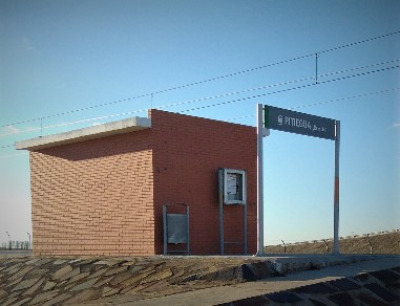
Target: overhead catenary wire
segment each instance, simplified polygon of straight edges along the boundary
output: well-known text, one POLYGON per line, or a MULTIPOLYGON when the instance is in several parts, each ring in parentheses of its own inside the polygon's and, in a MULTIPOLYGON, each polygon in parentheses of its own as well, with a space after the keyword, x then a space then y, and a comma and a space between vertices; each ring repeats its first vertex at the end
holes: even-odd
MULTIPOLYGON (((372 92, 364 93, 359 94, 350 96, 342 97, 328 100, 319 102, 311 102, 307 104, 299 105, 301 106, 288 107, 288 109, 292 110, 296 110, 311 107, 315 107, 317 106, 329 104, 356 99, 363 98, 376 95, 387 93, 389 92, 400 91, 400 87, 396 87, 394 88, 390 88, 372 92)), ((247 114, 249 115, 246 115, 235 117, 228 118, 225 120, 230 121, 235 121, 241 119, 252 117, 255 117, 255 114, 247 114)))
MULTIPOLYGON (((230 96, 254 91, 272 88, 287 85, 313 80, 314 80, 315 76, 311 76, 302 78, 263 86, 220 94, 199 98, 189 100, 165 105, 159 106, 158 105, 157 109, 167 109, 173 107, 185 105, 204 101, 227 97, 230 96)), ((0 138, 1 137, 13 134, 18 134, 22 133, 54 128, 83 123, 115 117, 144 112, 148 109, 141 109, 137 110, 131 111, 116 114, 100 116, 92 118, 57 124, 48 126, 43 126, 42 123, 43 120, 41 118, 41 128, 36 127, 25 129, 21 131, 12 131, 0 134, 0 138)), ((385 61, 361 66, 344 69, 332 72, 325 73, 318 76, 321 79, 330 76, 341 74, 358 70, 365 69, 388 64, 398 62, 400 61, 400 57, 396 59, 390 60, 385 61)), ((317 83, 313 83, 312 85, 317 85, 317 83)), ((326 83, 322 82, 321 84, 326 83)))
POLYGON ((317 55, 322 54, 333 52, 342 49, 355 46, 369 42, 381 39, 400 34, 400 30, 395 31, 387 33, 370 38, 342 45, 336 47, 330 48, 316 52, 295 57, 284 60, 277 62, 256 67, 247 69, 224 75, 208 79, 201 81, 190 83, 188 84, 154 92, 154 94, 157 94, 179 89, 180 89, 197 85, 226 78, 246 73, 279 65, 311 57, 314 57, 317 53, 317 55))
POLYGON ((316 56, 317 55, 336 51, 342 49, 355 46, 400 34, 400 30, 395 30, 397 31, 390 32, 366 39, 342 45, 312 53, 298 56, 276 62, 235 72, 210 78, 195 82, 190 83, 153 92, 118 100, 100 104, 90 106, 68 111, 53 114, 30 119, 13 122, 1 125, 1 127, 12 126, 28 123, 40 120, 52 118, 84 111, 130 101, 148 97, 152 99, 154 95, 168 92, 203 84, 220 80, 244 74, 268 68, 292 62, 316 56))
POLYGON ((395 63, 396 62, 400 62, 400 58, 396 58, 396 59, 389 60, 371 64, 355 67, 344 69, 332 72, 325 73, 318 76, 318 78, 335 75, 348 72, 359 70, 363 69, 370 68, 387 64, 395 63))
MULTIPOLYGON (((163 109, 171 107, 194 103, 219 98, 253 91, 271 88, 286 85, 312 80, 316 79, 313 75, 309 77, 306 77, 294 80, 277 83, 253 88, 221 94, 200 98, 190 100, 162 106, 156 107, 159 109, 163 109)), ((344 73, 364 69, 374 67, 381 65, 397 62, 400 62, 400 58, 396 59, 362 66, 339 70, 334 72, 325 73, 318 76, 320 78, 344 73)))
POLYGON ((42 130, 56 128, 72 125, 77 124, 85 123, 93 121, 106 119, 109 118, 127 115, 135 113, 140 113, 146 111, 146 109, 142 109, 144 110, 139 110, 131 111, 115 114, 101 116, 90 118, 79 120, 67 122, 60 123, 48 126, 35 127, 26 129, 16 132, 12 132, 8 133, 0 134, 0 136, 12 135, 17 134, 42 130))
MULTIPOLYGON (((318 83, 312 83, 270 92, 240 98, 198 107, 180 111, 178 113, 184 113, 196 110, 230 104, 262 97, 305 88, 343 80, 363 76, 388 70, 400 67, 400 65, 394 65, 396 66, 387 67, 370 71, 361 72, 347 76, 340 77, 323 81, 318 83)), ((37 128, 26 129, 22 131, 14 132, 11 134, 19 134, 19 133, 36 131, 44 129, 48 129, 55 128, 98 120, 138 113, 146 111, 146 109, 143 109, 116 114, 108 115, 86 119, 76 121, 68 122, 37 128)), ((333 103, 332 101, 341 101, 345 99, 350 99, 392 91, 399 90, 400 88, 393 88, 389 89, 352 96, 345 98, 341 98, 330 100, 327 102, 318 102, 320 103, 310 105, 310 106, 314 106, 322 104, 333 103)), ((340 72, 346 72, 368 67, 373 67, 379 65, 377 64, 368 65, 341 70, 340 72)), ((191 102, 193 103, 194 100, 177 103, 162 106, 160 109, 184 104, 191 102)), ((339 72, 330 72, 322 76, 335 75, 339 72)), ((400 61, 399 59, 383 62, 383 64, 400 61)), ((302 106, 295 107, 291 109, 306 107, 308 107, 307 104, 302 106)), ((7 145, 0 148, 9 148, 14 145, 7 145)), ((295 82, 296 80, 293 81, 285 82, 285 84, 289 84, 295 82)), ((265 87, 270 87, 277 86, 277 84, 273 84, 265 87)), ((232 121, 240 118, 236 117, 231 119, 232 121)), ((311 77, 304 79, 313 79, 311 77)))
POLYGON ((317 102, 306 104, 305 104, 298 106, 292 107, 289 109, 295 110, 305 108, 314 107, 322 105, 330 104, 349 100, 363 98, 367 97, 386 93, 390 92, 399 91, 400 87, 394 87, 396 88, 391 88, 372 92, 364 93, 356 95, 327 100, 328 101, 317 102))
MULTIPOLYGON (((245 100, 261 97, 304 88, 349 78, 352 78, 360 76, 383 71, 399 67, 400 66, 393 66, 372 71, 368 71, 334 79, 323 81, 318 84, 312 83, 280 90, 232 100, 220 103, 208 105, 181 111, 179 112, 187 112, 195 110, 239 102, 245 100)), ((184 105, 207 100, 224 97, 240 93, 243 93, 257 90, 271 88, 284 85, 287 85, 303 81, 311 80, 315 77, 308 77, 300 79, 293 80, 265 86, 222 94, 175 103, 170 104, 157 107, 157 109, 166 109, 171 107, 184 105)), ((54 128, 83 123, 115 117, 144 112, 148 109, 141 109, 115 114, 102 116, 74 121, 70 122, 66 122, 48 126, 31 128, 16 132, 14 131, 7 133, 0 134, 0 136, 4 136, 8 135, 54 128)), ((384 64, 386 64, 400 61, 400 59, 395 59, 393 60, 367 65, 345 69, 339 71, 331 72, 320 75, 320 78, 335 75, 342 73, 373 67, 384 64)))
POLYGON ((369 71, 353 74, 348 76, 340 77, 319 82, 318 84, 314 83, 302 85, 294 87, 284 89, 272 92, 263 93, 251 96, 236 99, 222 102, 209 105, 206 105, 194 108, 181 111, 178 113, 185 113, 197 110, 213 107, 225 105, 239 102, 247 100, 250 100, 267 96, 281 93, 296 90, 303 89, 315 86, 320 86, 320 85, 334 82, 353 78, 372 74, 392 69, 399 68, 400 65, 394 65, 396 66, 387 67, 371 71, 369 71))
MULTIPOLYGON (((357 99, 375 95, 383 94, 389 92, 400 91, 400 87, 396 87, 394 88, 390 88, 372 92, 363 93, 356 95, 349 96, 332 99, 324 101, 305 104, 299 106, 291 107, 288 109, 295 110, 309 107, 313 107, 328 104, 357 99)), ((46 129, 60 127, 79 123, 92 121, 101 119, 123 115, 127 114, 141 112, 139 111, 133 111, 117 114, 104 116, 100 117, 90 118, 88 119, 65 123, 57 125, 44 127, 46 129)), ((242 116, 228 118, 224 120, 229 122, 251 117, 255 117, 255 114, 250 114, 242 116)), ((13 145, 6 145, 0 147, 0 149, 7 149, 15 146, 13 145)), ((39 130, 39 128, 36 128, 28 131, 35 131, 39 130)), ((13 154, 9 154, 7 156, 13 156, 13 154)), ((0 157, 4 157, 4 155, 0 155, 0 157)))
POLYGON ((383 34, 370 38, 362 40, 355 42, 342 45, 324 50, 317 52, 317 53, 321 54, 333 52, 342 49, 355 46, 358 45, 373 41, 389 37, 391 36, 400 34, 400 30, 397 30, 395 31, 383 34))

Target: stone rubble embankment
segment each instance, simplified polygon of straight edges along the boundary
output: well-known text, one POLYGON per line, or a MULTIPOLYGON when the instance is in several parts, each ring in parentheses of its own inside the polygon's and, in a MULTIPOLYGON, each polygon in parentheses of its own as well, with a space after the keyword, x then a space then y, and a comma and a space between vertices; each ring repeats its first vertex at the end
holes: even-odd
POLYGON ((100 258, 44 258, 40 257, 0 258, 0 305, 5 306, 45 305, 78 305, 92 301, 98 301, 124 295, 129 295, 131 301, 160 297, 216 286, 228 285, 286 274, 295 271, 320 269, 324 267, 364 260, 363 258, 341 257, 316 257, 280 258, 212 256, 175 256, 156 256, 152 257, 100 258))
POLYGON ((42 305, 75 304, 104 298, 120 294, 134 294, 139 299, 165 295, 208 287, 245 281, 247 277, 252 279, 273 273, 272 265, 256 260, 218 258, 183 258, 154 257, 146 258, 141 257, 119 258, 89 258, 77 259, 55 258, 12 258, 0 259, 0 305, 4 306, 11 305, 42 305))

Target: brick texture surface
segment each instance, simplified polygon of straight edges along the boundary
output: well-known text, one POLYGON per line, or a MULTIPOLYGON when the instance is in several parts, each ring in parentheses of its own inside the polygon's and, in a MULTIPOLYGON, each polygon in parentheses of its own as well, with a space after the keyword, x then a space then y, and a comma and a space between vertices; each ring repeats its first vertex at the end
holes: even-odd
MULTIPOLYGON (((220 167, 246 170, 248 178, 248 231, 249 253, 256 251, 256 128, 153 110, 149 112, 153 123, 151 129, 49 148, 30 153, 33 233, 34 255, 149 255, 162 253, 163 240, 162 225, 162 204, 184 202, 190 206, 190 237, 192 254, 217 254, 219 250, 218 187, 217 172, 220 167)), ((242 208, 238 206, 226 206, 224 210, 225 218, 225 241, 243 241, 242 222, 242 208)), ((242 253, 242 245, 226 245, 226 253, 242 253)))
POLYGON ((39 152, 32 152, 30 156, 31 168, 32 215, 33 223, 34 255, 119 255, 138 254, 143 255, 154 254, 154 217, 152 206, 153 196, 152 152, 149 148, 149 130, 45 149, 39 152))
MULTIPOLYGON (((152 140, 154 173, 154 201, 155 219, 159 221, 162 217, 162 207, 163 203, 178 202, 188 203, 190 210, 190 238, 192 254, 219 254, 219 210, 218 189, 218 168, 225 168, 243 169, 247 171, 248 235, 249 252, 254 253, 256 249, 256 128, 206 119, 163 112, 152 110, 151 114, 152 124, 152 140)), ((224 234, 226 242, 243 242, 243 211, 241 206, 224 206, 224 234)), ((156 253, 162 253, 162 222, 155 222, 155 239, 156 253)), ((239 244, 226 244, 225 250, 227 254, 239 254, 243 252, 243 246, 239 244)))

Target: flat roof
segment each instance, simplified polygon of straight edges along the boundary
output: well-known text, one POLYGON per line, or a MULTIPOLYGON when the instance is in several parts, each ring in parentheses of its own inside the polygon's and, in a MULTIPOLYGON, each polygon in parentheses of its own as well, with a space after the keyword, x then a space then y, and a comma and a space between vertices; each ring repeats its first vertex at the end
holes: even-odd
POLYGON ((68 144, 79 142, 81 142, 92 139, 101 138, 108 136, 127 133, 151 128, 151 119, 142 117, 134 117, 112 122, 106 123, 62 133, 61 133, 20 141, 15 143, 15 148, 18 150, 27 150, 31 151, 68 144))

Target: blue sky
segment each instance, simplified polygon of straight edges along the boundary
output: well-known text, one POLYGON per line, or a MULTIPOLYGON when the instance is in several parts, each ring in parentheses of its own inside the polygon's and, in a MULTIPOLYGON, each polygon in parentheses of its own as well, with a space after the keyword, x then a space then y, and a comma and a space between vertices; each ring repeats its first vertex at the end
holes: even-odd
MULTIPOLYGON (((2 0, 0 6, 0 241, 7 241, 6 230, 14 240, 26 240, 31 228, 30 211, 29 160, 27 152, 15 151, 11 145, 16 141, 60 132, 131 116, 145 116, 149 107, 255 126, 256 103, 261 103, 340 120, 342 131, 340 175, 340 236, 400 228, 400 61, 400 1, 363 1, 132 1, 73 0, 67 1, 36 1, 2 0)), ((333 205, 334 141, 272 131, 270 136, 264 139, 265 221, 265 244, 333 237, 333 205)))

